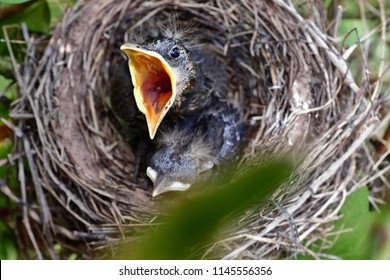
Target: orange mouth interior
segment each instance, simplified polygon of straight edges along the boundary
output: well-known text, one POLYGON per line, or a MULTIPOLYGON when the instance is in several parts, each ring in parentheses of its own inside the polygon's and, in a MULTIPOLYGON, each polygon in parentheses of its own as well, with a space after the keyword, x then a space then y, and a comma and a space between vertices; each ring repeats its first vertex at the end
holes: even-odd
POLYGON ((138 109, 145 114, 149 132, 150 138, 153 139, 158 128, 161 122, 176 98, 176 76, 175 71, 159 53, 140 48, 140 46, 129 43, 127 43, 121 46, 121 50, 129 57, 129 65, 131 77, 134 88, 133 92, 138 109))
POLYGON ((149 56, 142 53, 137 53, 131 61, 134 71, 132 71, 133 83, 135 88, 139 93, 147 112, 151 110, 155 117, 159 117, 162 110, 166 107, 167 103, 172 96, 172 85, 170 76, 166 70, 165 67, 159 59, 152 56, 149 56))

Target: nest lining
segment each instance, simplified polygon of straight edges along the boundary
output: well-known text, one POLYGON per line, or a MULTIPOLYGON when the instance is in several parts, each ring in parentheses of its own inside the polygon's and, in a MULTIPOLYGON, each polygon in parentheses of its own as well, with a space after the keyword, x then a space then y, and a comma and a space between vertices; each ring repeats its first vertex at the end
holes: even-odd
MULTIPOLYGON (((29 41, 24 73, 30 73, 26 79, 19 81, 20 98, 14 105, 12 114, 17 125, 11 125, 16 133, 16 153, 26 153, 32 179, 26 183, 27 172, 23 167, 22 158, 16 159, 21 185, 21 196, 17 197, 7 189, 2 190, 22 206, 23 230, 28 236, 19 240, 23 246, 33 247, 39 258, 58 258, 52 247, 58 243, 71 252, 78 252, 85 258, 91 257, 94 249, 105 246, 125 235, 127 225, 142 229, 143 225, 151 222, 156 212, 150 189, 144 187, 145 176, 141 170, 137 183, 133 183, 129 175, 135 172, 136 155, 116 129, 105 101, 109 90, 113 66, 120 58, 119 47, 127 36, 146 29, 158 19, 163 20, 173 14, 182 25, 195 25, 205 46, 225 63, 230 80, 228 95, 242 105, 249 128, 245 151, 241 163, 257 164, 279 152, 291 152, 305 155, 290 183, 275 193, 273 197, 274 202, 243 218, 242 226, 211 246, 206 258, 211 257, 214 251, 222 252, 219 258, 279 258, 290 254, 292 250, 312 254, 306 247, 325 236, 333 229, 329 221, 334 220, 347 194, 359 185, 358 173, 370 174, 374 171, 364 152, 365 141, 377 125, 376 112, 377 99, 367 101, 368 87, 358 87, 349 73, 348 68, 332 38, 326 34, 327 23, 322 13, 313 13, 312 18, 303 18, 289 1, 190 1, 80 1, 64 18, 56 28, 43 55, 36 58, 37 42, 29 41)), ((316 1, 311 9, 318 12, 324 8, 316 1)))

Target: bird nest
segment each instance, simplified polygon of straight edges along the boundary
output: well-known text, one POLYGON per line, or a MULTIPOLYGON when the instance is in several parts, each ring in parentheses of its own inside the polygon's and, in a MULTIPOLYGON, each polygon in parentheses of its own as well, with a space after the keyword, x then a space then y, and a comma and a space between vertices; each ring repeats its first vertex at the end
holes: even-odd
POLYGON ((177 1, 99 1, 80 1, 73 9, 68 11, 54 30, 43 53, 40 48, 42 41, 29 39, 23 77, 19 77, 20 98, 14 102, 11 115, 15 134, 15 151, 9 161, 18 167, 20 192, 16 195, 6 188, 1 189, 20 206, 19 243, 25 248, 32 248, 39 258, 64 258, 70 252, 75 252, 84 258, 92 257, 94 251, 126 236, 127 228, 137 229, 151 223, 157 212, 150 188, 145 183, 144 170, 136 170, 137 155, 118 132, 106 101, 112 85, 114 64, 122 58, 118 48, 132 32, 145 32, 156 19, 164 21, 174 17, 181 26, 196 26, 198 39, 225 64, 229 80, 228 95, 242 104, 247 131, 243 156, 240 165, 257 162, 278 153, 291 153, 298 156, 295 179, 274 194, 270 205, 261 206, 256 212, 240 218, 245 220, 241 227, 210 246, 210 252, 214 250, 221 253, 220 258, 278 258, 288 256, 294 251, 313 254, 307 247, 318 240, 323 239, 333 230, 332 223, 347 195, 365 182, 375 170, 369 160, 365 142, 378 124, 376 113, 379 95, 370 95, 368 84, 356 85, 333 37, 329 35, 329 28, 320 0, 298 9, 288 0, 260 1, 241 0, 177 1), (55 250, 56 243, 61 245, 61 253, 55 250), (135 173, 139 174, 135 184, 133 178, 135 173))

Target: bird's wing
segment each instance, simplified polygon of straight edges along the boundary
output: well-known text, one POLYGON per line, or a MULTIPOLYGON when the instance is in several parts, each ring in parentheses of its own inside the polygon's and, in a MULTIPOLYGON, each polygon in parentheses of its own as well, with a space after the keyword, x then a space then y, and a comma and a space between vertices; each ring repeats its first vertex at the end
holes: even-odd
POLYGON ((202 130, 205 137, 205 141, 212 145, 216 158, 220 161, 236 159, 243 138, 244 130, 244 125, 243 125, 241 112, 231 104, 227 103, 220 103, 210 107, 207 111, 202 114, 198 122, 201 127, 197 128, 202 130))

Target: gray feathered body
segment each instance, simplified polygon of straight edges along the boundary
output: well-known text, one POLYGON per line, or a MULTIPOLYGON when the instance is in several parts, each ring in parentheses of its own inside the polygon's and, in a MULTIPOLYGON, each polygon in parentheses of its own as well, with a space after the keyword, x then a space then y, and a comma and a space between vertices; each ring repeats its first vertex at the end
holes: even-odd
POLYGON ((244 131, 244 126, 241 120, 242 117, 239 111, 230 104, 213 104, 212 108, 207 108, 199 114, 194 114, 171 126, 167 125, 162 127, 162 131, 158 140, 158 144, 149 161, 149 166, 153 168, 160 176, 159 180, 166 179, 170 181, 179 181, 183 183, 193 184, 203 178, 210 178, 210 169, 218 170, 221 164, 226 164, 231 163, 238 158, 238 154, 243 137, 244 131))

